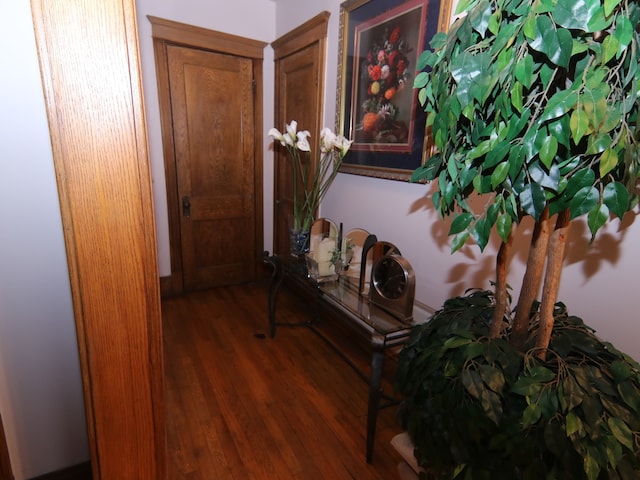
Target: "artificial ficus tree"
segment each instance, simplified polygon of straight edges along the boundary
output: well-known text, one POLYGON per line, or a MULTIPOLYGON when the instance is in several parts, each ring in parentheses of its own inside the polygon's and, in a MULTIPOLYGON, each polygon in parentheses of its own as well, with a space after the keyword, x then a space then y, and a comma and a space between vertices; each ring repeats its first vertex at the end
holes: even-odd
POLYGON ((637 205, 636 184, 640 166, 638 119, 640 78, 640 5, 638 0, 461 0, 457 11, 462 14, 446 32, 435 35, 430 49, 421 54, 414 86, 426 111, 435 146, 435 154, 413 174, 413 181, 439 181, 432 201, 441 216, 451 216, 452 251, 456 251, 471 239, 483 250, 495 230, 501 241, 496 263, 495 311, 490 334, 496 337, 504 333, 504 318, 511 317, 510 341, 521 349, 537 346, 539 358, 545 358, 551 332, 567 235, 572 221, 586 215, 592 237, 613 216, 620 218, 637 205), (534 219, 529 256, 515 312, 509 312, 507 286, 509 251, 515 228, 526 215, 534 219), (539 326, 535 345, 526 345, 533 305, 541 288, 539 326), (469 199, 477 194, 485 200, 481 211, 474 210, 469 199))

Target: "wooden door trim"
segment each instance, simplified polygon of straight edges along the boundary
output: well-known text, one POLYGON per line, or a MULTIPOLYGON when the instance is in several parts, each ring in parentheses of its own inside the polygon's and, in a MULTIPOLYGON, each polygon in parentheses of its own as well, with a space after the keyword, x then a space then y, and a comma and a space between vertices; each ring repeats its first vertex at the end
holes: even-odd
POLYGON ((271 45, 274 51, 274 60, 278 60, 327 37, 328 22, 330 15, 329 11, 324 11, 311 19, 275 40, 271 45))
POLYGON ((92 1, 32 0, 31 4, 61 210, 78 343, 87 418, 89 443, 94 480, 155 478, 166 479, 166 447, 163 374, 162 329, 151 180, 139 61, 135 0, 92 1))
POLYGON ((171 43, 224 53, 256 59, 264 59, 264 47, 268 44, 260 41, 191 25, 149 15, 147 17, 152 25, 152 38, 161 39, 171 43))
POLYGON ((9 455, 7 442, 2 420, 2 417, 0 413, 0 480, 13 480, 13 476, 11 464, 9 455))
POLYGON ((161 135, 163 146, 169 229, 171 275, 163 281, 163 295, 180 294, 183 290, 183 269, 181 252, 180 221, 181 216, 176 169, 175 147, 173 134, 167 47, 171 45, 178 45, 244 57, 252 59, 255 86, 254 97, 255 106, 254 113, 255 136, 254 141, 255 175, 254 183, 256 224, 255 253, 255 266, 262 261, 263 249, 263 165, 262 153, 263 135, 263 90, 263 67, 264 49, 268 43, 151 16, 147 16, 152 26, 161 126, 161 135))

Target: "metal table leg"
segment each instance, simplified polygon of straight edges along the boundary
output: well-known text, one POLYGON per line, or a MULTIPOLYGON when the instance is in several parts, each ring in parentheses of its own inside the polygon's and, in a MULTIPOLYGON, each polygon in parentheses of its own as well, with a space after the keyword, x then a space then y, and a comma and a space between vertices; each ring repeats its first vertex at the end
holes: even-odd
POLYGON ((275 256, 270 256, 268 252, 264 252, 264 257, 263 261, 267 264, 272 267, 272 272, 268 292, 268 310, 269 332, 270 338, 275 337, 276 327, 276 308, 278 296, 284 277, 284 269, 279 259, 275 256))
POLYGON ((371 371, 369 381, 369 390, 367 416, 366 459, 367 463, 372 463, 375 440, 376 427, 378 414, 382 393, 381 383, 384 360, 383 342, 374 337, 372 340, 372 348, 371 371))

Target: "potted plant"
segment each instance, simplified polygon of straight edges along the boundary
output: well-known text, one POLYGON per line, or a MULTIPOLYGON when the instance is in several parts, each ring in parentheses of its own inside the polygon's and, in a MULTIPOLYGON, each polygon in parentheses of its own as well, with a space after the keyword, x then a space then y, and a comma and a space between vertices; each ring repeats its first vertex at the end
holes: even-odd
POLYGON ((292 164, 293 180, 293 224, 291 230, 291 240, 292 254, 302 254, 308 251, 309 232, 320 203, 336 176, 344 158, 348 151, 352 142, 341 135, 337 135, 326 127, 320 131, 319 157, 313 161, 313 153, 309 142, 310 134, 307 130, 297 132, 297 124, 295 120, 286 125, 286 132, 282 133, 274 127, 267 134, 287 149, 292 164))
POLYGON ((637 363, 597 337, 578 319, 569 315, 557 298, 567 236, 572 220, 586 215, 592 237, 613 216, 620 218, 638 204, 636 186, 639 169, 638 134, 640 40, 638 30, 640 7, 638 1, 602 0, 462 0, 457 9, 460 16, 446 33, 437 34, 431 43, 432 50, 422 54, 414 85, 426 110, 436 153, 412 175, 413 180, 439 181, 432 201, 441 216, 453 216, 450 231, 454 253, 471 238, 483 250, 493 230, 500 238, 494 292, 479 292, 447 301, 431 322, 418 328, 399 358, 398 388, 407 396, 402 413, 421 465, 435 469, 440 478, 565 478, 570 479, 639 478, 640 437, 640 371, 637 363), (528 260, 517 303, 511 308, 507 279, 510 249, 515 228, 527 216, 534 220, 528 260), (486 200, 479 210, 474 210, 471 196, 486 200))

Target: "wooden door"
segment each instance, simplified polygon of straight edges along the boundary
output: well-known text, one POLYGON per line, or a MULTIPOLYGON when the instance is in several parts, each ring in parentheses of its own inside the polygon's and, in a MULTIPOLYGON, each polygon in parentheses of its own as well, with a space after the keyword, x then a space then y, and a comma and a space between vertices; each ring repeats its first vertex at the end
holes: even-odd
POLYGON ((253 107, 253 81, 252 60, 245 58, 179 46, 167 47, 178 197, 180 204, 180 232, 184 290, 190 290, 255 280, 256 222, 254 182, 255 175, 253 107))
MULTIPOLYGON (((273 43, 275 62, 275 85, 276 89, 275 108, 275 127, 281 131, 293 120, 298 121, 298 130, 309 130, 312 144, 317 144, 322 125, 323 88, 326 32, 329 13, 324 12, 280 38, 273 43)), ((274 253, 289 254, 289 230, 293 208, 293 180, 292 169, 289 157, 285 149, 276 147, 275 161, 274 210, 274 253)))
POLYGON ((154 43, 167 193, 171 262, 171 276, 161 279, 162 294, 178 294, 186 290, 255 280, 262 262, 263 248, 262 91, 262 65, 265 42, 214 31, 149 15, 154 43))

